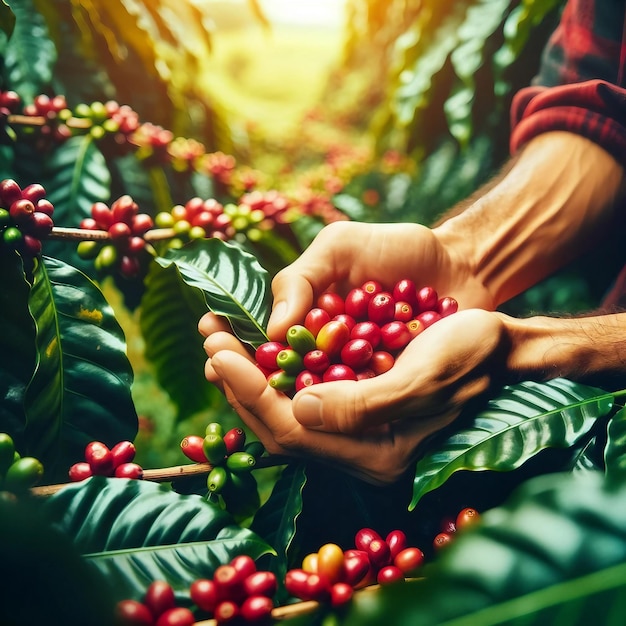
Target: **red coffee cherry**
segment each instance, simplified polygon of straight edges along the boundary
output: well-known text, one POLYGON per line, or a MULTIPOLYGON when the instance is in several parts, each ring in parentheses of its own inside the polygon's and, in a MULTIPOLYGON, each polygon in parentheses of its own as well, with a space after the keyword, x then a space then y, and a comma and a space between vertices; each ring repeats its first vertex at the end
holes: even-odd
POLYGON ((184 455, 191 460, 197 463, 205 463, 208 462, 203 449, 204 441, 204 437, 193 435, 188 435, 181 441, 180 448, 184 455))
POLYGON ((21 197, 26 199, 30 201, 34 204, 36 204, 41 200, 45 198, 46 194, 45 188, 41 184, 37 183, 32 183, 34 184, 30 184, 23 189, 21 193, 21 197))
POLYGON ((461 510, 457 516, 456 521, 456 528, 459 529, 465 528, 475 523, 480 519, 480 515, 477 510, 468 507, 461 510))
POLYGON ((391 559, 391 555, 389 546, 383 539, 373 539, 367 546, 365 550, 368 554, 370 561, 377 567, 383 567, 389 564, 391 559))
POLYGON ((289 595, 302 599, 306 599, 306 583, 310 574, 304 570, 299 568, 291 569, 286 572, 284 582, 285 588, 289 595))
POLYGON ((149 585, 144 598, 144 603, 150 611, 155 620, 162 614, 175 606, 175 595, 172 587, 166 581, 160 580, 156 580, 149 585))
POLYGON ((407 538, 405 533, 401 530, 397 529, 389 532, 385 539, 390 549, 390 558, 393 560, 397 554, 403 550, 407 547, 407 538))
POLYGON ((312 386, 319 383, 323 382, 322 376, 314 373, 309 370, 304 370, 296 376, 295 383, 295 391, 297 392, 304 388, 312 386))
POLYGON ((130 463, 134 459, 136 452, 135 445, 129 441, 121 441, 111 448, 111 455, 112 453, 114 468, 124 463, 130 463))
POLYGON ((255 351, 255 361, 264 368, 273 371, 277 369, 276 358, 279 352, 287 347, 287 345, 283 343, 275 341, 262 343, 255 351))
POLYGON ((435 323, 441 319, 441 315, 437 312, 432 310, 428 310, 421 313, 415 318, 424 325, 425 329, 435 323))
POLYGON ((330 592, 331 584, 329 580, 325 575, 317 573, 309 573, 305 585, 305 591, 304 589, 305 597, 301 599, 308 599, 320 602, 324 602, 328 600, 330 596, 330 592))
POLYGON ((183 607, 174 607, 167 610, 160 615, 157 620, 155 626, 193 626, 195 623, 195 618, 190 609, 183 607))
POLYGON ((225 564, 217 567, 213 575, 213 580, 216 585, 219 600, 229 600, 238 603, 244 599, 245 595, 243 585, 244 576, 239 572, 231 564, 225 564))
POLYGON ((400 279, 394 286, 392 293, 394 300, 407 302, 412 307, 416 306, 417 301, 416 295, 417 293, 417 289, 414 281, 407 279, 400 279))
POLYGON ((452 541, 452 535, 448 533, 442 532, 436 535, 433 541, 433 545, 436 550, 441 549, 452 541))
POLYGON ((373 370, 369 369, 370 368, 366 368, 356 372, 357 380, 365 380, 370 379, 376 376, 376 375, 373 370))
POLYGON ((217 587, 213 580, 207 579, 197 579, 190 585, 190 597, 193 603, 197 605, 202 610, 212 614, 218 602, 217 587))
POLYGON ((388 371, 392 368, 395 361, 394 357, 389 352, 382 350, 376 350, 373 354, 368 367, 377 375, 380 375, 388 371))
POLYGON ((245 594, 248 596, 265 596, 271 598, 275 595, 278 587, 278 582, 274 573, 270 571, 258 571, 247 576, 243 583, 245 594))
POLYGON ((354 591, 353 587, 349 584, 344 582, 337 582, 331 586, 330 595, 330 602, 333 607, 337 607, 345 605, 352 599, 354 591))
POLYGON ((365 551, 367 554, 367 549, 371 542, 375 540, 382 541, 380 534, 373 529, 365 527, 356 532, 355 539, 355 545, 358 550, 365 551))
POLYGON ((377 575, 377 582, 381 585, 385 585, 393 583, 399 581, 404 580, 404 573, 399 568, 394 565, 387 565, 380 569, 377 575))
POLYGON ((246 433, 241 427, 235 427, 226 432, 223 437, 226 448, 226 453, 229 455, 244 449, 246 440, 246 433))
POLYGON ((242 554, 236 556, 231 559, 230 564, 238 573, 243 580, 257 571, 256 563, 253 558, 246 554, 242 554))
POLYGON ((260 595, 258 596, 251 596, 246 598, 241 605, 240 609, 240 613, 245 622, 252 624, 266 623, 270 618, 274 607, 272 599, 269 597, 260 595))
POLYGON ((330 358, 326 353, 318 349, 314 349, 303 356, 303 366, 313 374, 322 374, 330 366, 330 358))
POLYGON ((379 346, 381 339, 381 333, 379 325, 370 321, 364 321, 360 322, 357 322, 351 330, 350 335, 350 339, 366 339, 372 346, 374 350, 379 346))
POLYGON ((351 316, 345 313, 337 315, 332 318, 333 320, 343 322, 350 330, 356 325, 356 320, 351 316))
POLYGON ((336 364, 331 364, 327 370, 324 373, 322 377, 323 382, 328 382, 346 380, 350 380, 357 381, 357 376, 353 369, 342 363, 338 363, 336 364))
POLYGON ((395 313, 395 303, 391 295, 386 292, 381 292, 375 294, 369 302, 368 305, 368 319, 380 325, 382 325, 393 320, 395 313))
POLYGON ((123 222, 115 222, 108 228, 108 234, 112 241, 120 241, 126 239, 130 237, 132 233, 129 225, 123 222))
POLYGON ((366 367, 371 359, 373 352, 373 346, 365 339, 350 339, 343 347, 340 354, 342 362, 354 370, 358 370, 366 367))
POLYGON ((89 465, 93 475, 110 476, 114 469, 113 461, 113 457, 109 448, 104 444, 97 441, 88 443, 85 449, 85 459, 89 465))
POLYGON ((122 463, 115 468, 114 472, 114 476, 118 478, 124 478, 135 479, 139 480, 143 479, 143 468, 139 465, 135 463, 129 462, 127 463, 122 463))
POLYGON ((10 204, 9 212, 11 217, 15 223, 21 226, 30 223, 32 215, 35 211, 35 206, 31 201, 23 198, 21 198, 10 204))
POLYGON ((134 600, 128 599, 119 601, 116 605, 115 610, 115 626, 154 626, 154 619, 152 614, 146 605, 141 602, 134 600))
POLYGON ((414 576, 422 566, 424 561, 424 554, 418 547, 407 547, 398 553, 393 560, 393 564, 401 570, 405 576, 414 576))
POLYGON ((54 223, 51 217, 45 213, 36 210, 31 216, 30 222, 26 225, 30 235, 39 239, 45 238, 52 230, 54 223))
POLYGON ((0 199, 2 200, 2 204, 6 207, 10 207, 11 204, 22 197, 22 190, 16 181, 12 179, 3 179, 0 183, 0 199))
POLYGON ((103 202, 95 202, 91 208, 91 216, 96 222, 101 229, 107 230, 114 222, 113 215, 109 207, 103 202))
POLYGON ((367 551, 356 549, 345 550, 343 567, 344 575, 344 580, 353 587, 357 586, 366 576, 370 570, 371 566, 367 551))
POLYGON ((383 287, 381 283, 375 280, 368 280, 361 285, 361 289, 372 296, 383 291, 383 287))
POLYGON ((445 317, 458 311, 458 304, 457 300, 451 297, 447 296, 439 299, 438 301, 436 309, 439 314, 443 317, 445 317))
POLYGON ((114 222, 122 222, 128 225, 132 224, 133 216, 138 213, 138 206, 134 201, 130 195, 123 195, 112 203, 111 208, 112 216, 114 222))
POLYGON ((364 320, 367 318, 368 310, 368 304, 372 296, 373 295, 360 288, 355 288, 349 291, 345 299, 345 313, 357 320, 364 320))
POLYGON ((392 352, 401 350, 403 348, 412 340, 411 333, 405 322, 395 320, 384 324, 381 328, 381 344, 384 349, 392 352))
POLYGON ((133 234, 138 235, 142 235, 153 228, 154 228, 154 224, 153 220, 151 216, 145 213, 143 213, 132 216, 130 227, 133 234))
POLYGON ((328 354, 331 358, 340 354, 341 350, 350 338, 350 329, 342 322, 331 320, 322 327, 316 337, 316 348, 328 354))
POLYGON ((321 308, 317 307, 310 310, 305 317, 304 326, 316 337, 320 330, 327 322, 331 321, 331 317, 327 311, 321 308))
POLYGON ((88 478, 92 476, 92 471, 89 463, 85 462, 79 462, 72 465, 69 470, 69 477, 71 481, 75 482, 79 482, 88 478))
POLYGON ((331 292, 325 292, 318 297, 317 302, 317 307, 324 309, 330 316, 332 318, 337 315, 341 314, 345 312, 345 307, 344 300, 338 294, 331 292))
POLYGON ((413 308, 410 304, 405 301, 396 300, 395 305, 394 319, 404 322, 409 322, 413 317, 413 308))
POLYGON ((219 602, 214 611, 214 618, 219 626, 226 624, 234 624, 239 620, 240 614, 240 608, 238 604, 229 600, 219 602))
POLYGON ((418 290, 416 296, 417 312, 422 312, 436 309, 438 301, 438 295, 435 289, 429 286, 425 286, 418 290))
POLYGON ((36 211, 39 212, 44 213, 52 218, 54 211, 54 207, 52 203, 48 200, 46 198, 42 198, 35 203, 36 211))
POLYGON ((414 319, 406 323, 407 327, 409 330, 412 339, 421 333, 426 327, 423 322, 418 319, 414 319))

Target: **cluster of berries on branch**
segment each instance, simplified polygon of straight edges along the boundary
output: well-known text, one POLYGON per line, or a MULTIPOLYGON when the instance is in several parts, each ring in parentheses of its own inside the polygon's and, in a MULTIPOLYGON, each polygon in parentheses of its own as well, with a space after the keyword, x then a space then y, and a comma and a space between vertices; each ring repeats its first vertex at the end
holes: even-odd
POLYGON ((255 351, 256 363, 266 376, 270 387, 291 394, 311 385, 340 380, 361 380, 382 374, 391 369, 397 357, 411 340, 437 321, 457 311, 458 302, 450 296, 440 297, 432 286, 417 287, 411 279, 403 279, 396 282, 390 290, 385 290, 380 282, 370 279, 362 285, 349 291, 345 298, 334 292, 324 292, 317 299, 315 307, 308 311, 302 324, 291 325, 286 334, 286 342, 270 341, 261 344, 255 351))
POLYGON ((42 463, 37 458, 30 456, 21 456, 15 447, 13 439, 8 433, 0 433, 0 492, 4 493, 8 492, 14 496, 19 496, 24 494, 32 487, 38 484, 44 476, 44 468, 42 463))
POLYGON ((121 441, 111 448, 99 441, 92 441, 87 444, 84 454, 84 460, 73 464, 68 471, 71 482, 79 482, 93 476, 103 476, 121 478, 128 478, 141 480, 143 476, 143 467, 133 462, 136 452, 134 444, 129 441, 121 441))

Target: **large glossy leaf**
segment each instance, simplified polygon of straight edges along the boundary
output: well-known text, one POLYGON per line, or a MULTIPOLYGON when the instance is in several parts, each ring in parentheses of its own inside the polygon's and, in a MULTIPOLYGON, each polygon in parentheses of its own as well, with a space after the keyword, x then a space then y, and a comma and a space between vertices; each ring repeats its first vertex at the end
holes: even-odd
POLYGON ((32 0, 12 0, 9 4, 16 18, 15 27, 7 47, 4 61, 5 69, 4 73, 11 88, 19 93, 23 100, 30 103, 35 95, 44 92, 52 78, 52 71, 56 58, 56 51, 54 45, 49 39, 46 24, 42 17, 35 9, 32 0))
POLYGON ((10 9, 4 0, 0 1, 0 28, 8 38, 11 36, 15 27, 15 23, 16 21, 14 13, 10 9))
POLYGON ((0 305, 0 432, 9 433, 13 438, 20 452, 26 452, 22 435, 25 426, 24 397, 26 388, 35 368, 35 326, 28 309, 28 302, 30 287, 24 274, 21 258, 14 252, 0 247, 0 305))
POLYGON ((133 440, 137 431, 137 417, 131 395, 133 375, 126 353, 126 345, 122 329, 117 322, 112 309, 96 285, 76 269, 57 260, 45 257, 37 269, 28 305, 37 326, 37 367, 26 393, 27 436, 30 450, 52 471, 54 463, 65 476, 70 464, 84 458, 84 445, 95 439, 113 445, 122 440, 133 440))
POLYGON ((626 409, 622 407, 610 420, 608 424, 607 441, 604 452, 605 470, 609 479, 622 484, 626 475, 626 409))
POLYGON ((433 564, 423 571, 425 579, 374 593, 357 594, 352 611, 343 624, 363 626, 385 623, 420 625, 475 626, 502 624, 617 624, 623 620, 624 610, 623 590, 626 585, 626 496, 624 485, 615 490, 604 480, 601 471, 576 475, 551 474, 536 478, 525 485, 504 505, 483 514, 482 523, 467 531, 458 534, 448 549, 441 551, 433 564))
POLYGON ((482 470, 509 471, 517 468, 546 447, 569 447, 593 426, 598 418, 607 414, 612 405, 612 395, 597 389, 574 383, 564 379, 556 379, 545 383, 524 382, 514 386, 505 387, 499 397, 490 401, 485 409, 474 416, 469 425, 460 429, 444 440, 435 444, 417 463, 411 505, 412 509, 424 494, 440 486, 455 472, 462 470, 478 471, 482 470))
POLYGON ((155 259, 163 267, 175 265, 183 280, 189 285, 202 291, 207 307, 215 313, 226 317, 239 339, 254 346, 268 340, 265 330, 270 310, 270 297, 268 273, 253 256, 243 251, 235 244, 214 239, 196 241, 178 250, 169 250, 165 256, 155 259))
POLYGON ((72 538, 77 549, 106 576, 121 597, 141 599, 148 585, 155 579, 168 580, 181 600, 189 600, 189 583, 198 578, 210 578, 218 565, 226 563, 236 555, 244 553, 257 558, 274 550, 250 530, 236 526, 228 513, 197 495, 179 495, 166 486, 145 481, 94 477, 86 481, 65 487, 50 498, 46 505, 47 512, 59 528, 72 538))
POLYGON ((302 492, 306 483, 306 465, 302 463, 291 463, 283 470, 280 477, 274 486, 271 495, 265 504, 259 509, 254 517, 251 528, 272 545, 278 555, 277 559, 273 561, 272 568, 279 581, 283 581, 289 565, 289 550, 296 534, 296 528, 297 520, 301 513, 303 504, 302 492))
POLYGON ((165 268, 154 262, 145 281, 145 289, 140 308, 140 326, 145 345, 144 355, 151 364, 160 385, 169 395, 178 408, 179 417, 183 418, 215 404, 222 395, 216 387, 208 383, 204 375, 204 366, 206 355, 202 347, 202 338, 197 329, 198 320, 206 311, 206 305, 199 290, 189 288, 183 281, 173 265, 165 268))

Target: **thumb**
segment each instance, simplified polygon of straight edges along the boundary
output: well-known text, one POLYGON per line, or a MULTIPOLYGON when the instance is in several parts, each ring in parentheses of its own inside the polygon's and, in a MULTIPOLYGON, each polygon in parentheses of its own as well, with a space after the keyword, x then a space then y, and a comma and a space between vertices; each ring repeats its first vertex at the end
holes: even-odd
POLYGON ((300 274, 293 271, 284 270, 277 274, 272 282, 272 289, 274 301, 267 328, 269 337, 278 341, 283 341, 290 326, 297 323, 302 323, 306 314, 311 307, 313 299, 313 289, 309 281, 300 274))

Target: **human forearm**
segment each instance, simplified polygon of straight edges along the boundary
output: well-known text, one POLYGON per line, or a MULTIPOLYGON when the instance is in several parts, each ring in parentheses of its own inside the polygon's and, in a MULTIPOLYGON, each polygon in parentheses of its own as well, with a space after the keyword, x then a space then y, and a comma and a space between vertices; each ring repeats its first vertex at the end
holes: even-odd
POLYGON ((501 179, 465 210, 445 221, 435 229, 436 236, 460 259, 472 266, 472 272, 489 291, 496 306, 523 291, 588 249, 608 232, 615 220, 616 202, 623 192, 623 168, 603 149, 580 136, 564 132, 551 132, 533 139, 501 179))
POLYGON ((557 318, 542 316, 520 319, 498 314, 502 318, 510 347, 505 368, 507 383, 523 380, 536 380, 540 381, 561 377, 615 389, 626 388, 626 313, 570 318, 557 318))

